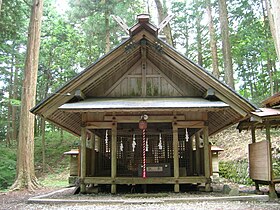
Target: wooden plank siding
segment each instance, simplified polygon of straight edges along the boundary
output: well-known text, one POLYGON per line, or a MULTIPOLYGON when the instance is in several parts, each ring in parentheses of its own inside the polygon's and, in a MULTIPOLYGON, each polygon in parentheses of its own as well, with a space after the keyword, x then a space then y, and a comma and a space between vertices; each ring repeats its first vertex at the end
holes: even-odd
POLYGON ((269 181, 271 181, 272 177, 271 176, 271 169, 270 150, 270 142, 268 141, 260 141, 262 142, 258 142, 250 144, 249 145, 249 173, 250 177, 254 180, 269 181))

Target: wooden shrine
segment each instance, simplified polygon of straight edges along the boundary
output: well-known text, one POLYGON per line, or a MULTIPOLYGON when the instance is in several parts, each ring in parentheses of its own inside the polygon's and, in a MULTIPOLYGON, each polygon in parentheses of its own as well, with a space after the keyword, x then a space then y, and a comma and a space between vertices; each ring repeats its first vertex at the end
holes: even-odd
POLYGON ((261 103, 266 108, 261 108, 254 112, 252 112, 252 117, 243 121, 239 123, 238 127, 239 131, 246 130, 251 130, 252 142, 249 146, 249 173, 251 180, 252 178, 256 185, 256 190, 259 191, 259 184, 269 184, 269 194, 271 198, 277 198, 275 188, 275 184, 280 182, 280 177, 275 177, 273 169, 272 155, 271 138, 270 130, 273 128, 277 129, 280 125, 280 107, 279 109, 280 101, 280 92, 270 97, 261 103), (262 141, 257 141, 255 133, 255 129, 264 129, 266 132, 266 140, 262 141))
POLYGON ((168 184, 174 185, 174 192, 180 192, 180 185, 205 183, 206 192, 211 190, 210 167, 210 147, 208 137, 250 116, 251 112, 257 108, 223 83, 216 79, 204 69, 179 53, 158 37, 159 29, 150 22, 148 15, 143 14, 138 16, 138 22, 128 30, 129 37, 113 50, 95 62, 49 97, 30 110, 35 114, 40 116, 73 134, 81 137, 80 150, 80 174, 79 179, 82 194, 86 192, 89 185, 111 185, 111 193, 116 193, 118 185, 139 185, 156 184, 161 185, 168 184))

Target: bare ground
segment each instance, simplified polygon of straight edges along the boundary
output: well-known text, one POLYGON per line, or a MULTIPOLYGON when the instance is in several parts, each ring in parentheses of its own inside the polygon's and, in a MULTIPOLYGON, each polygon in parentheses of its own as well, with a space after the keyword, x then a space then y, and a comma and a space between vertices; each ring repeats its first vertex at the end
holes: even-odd
MULTIPOLYGON (((10 209, 23 210, 27 209, 31 210, 44 209, 86 209, 98 209, 102 210, 109 209, 125 209, 142 210, 150 209, 161 210, 166 209, 170 210, 201 209, 257 209, 255 210, 264 209, 280 209, 280 200, 267 201, 262 199, 258 200, 231 201, 227 200, 212 201, 208 198, 228 196, 220 192, 222 185, 216 184, 214 186, 214 192, 210 193, 201 192, 183 193, 177 193, 179 194, 171 193, 164 194, 164 199, 171 200, 168 202, 162 202, 163 198, 160 196, 144 197, 138 196, 140 197, 128 197, 124 194, 113 195, 109 194, 104 194, 76 195, 72 195, 73 189, 61 191, 45 198, 75 200, 101 200, 106 201, 106 203, 72 202, 43 204, 37 203, 29 203, 27 202, 29 198, 50 193, 59 189, 57 188, 42 188, 34 193, 30 193, 26 191, 19 191, 3 193, 0 194, 0 200, 1 204, 0 209, 6 210, 10 209), (199 197, 205 198, 205 200, 195 201, 188 201, 182 202, 182 199, 197 198, 199 197), (107 201, 116 201, 114 204, 107 201), (127 201, 123 203, 119 202, 121 200, 127 201), (176 199, 181 201, 176 203, 176 199)), ((253 195, 253 187, 240 186, 239 189, 242 195, 253 195)), ((264 193, 266 193, 268 189, 263 188, 264 193)), ((234 188, 234 185, 230 186, 234 188)))

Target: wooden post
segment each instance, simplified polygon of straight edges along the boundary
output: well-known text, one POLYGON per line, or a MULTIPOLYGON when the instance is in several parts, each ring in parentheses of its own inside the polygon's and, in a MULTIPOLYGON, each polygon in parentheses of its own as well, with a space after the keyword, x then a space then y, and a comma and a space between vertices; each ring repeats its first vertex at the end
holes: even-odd
POLYGON ((210 170, 210 154, 209 147, 208 130, 208 126, 205 126, 203 129, 203 133, 204 149, 204 168, 205 176, 207 180, 207 182, 205 184, 205 190, 206 192, 210 192, 211 191, 211 187, 210 170))
POLYGON ((255 130, 255 126, 252 126, 251 129, 252 143, 255 143, 256 141, 255 130))
MULTIPOLYGON (((256 143, 255 127, 256 126, 252 126, 251 129, 252 143, 256 143)), ((255 189, 256 193, 260 192, 259 186, 258 182, 254 180, 255 184, 255 189)))
POLYGON ((111 136, 112 134, 111 143, 111 178, 112 182, 111 187, 111 193, 114 194, 116 193, 116 187, 115 180, 117 173, 117 127, 116 123, 115 123, 112 128, 111 136))
POLYGON ((96 159, 95 155, 96 157, 95 148, 95 134, 93 133, 91 133, 91 140, 90 138, 92 152, 91 155, 91 176, 94 176, 95 174, 95 163, 96 159))
POLYGON ((81 151, 80 157, 81 157, 80 161, 81 161, 80 165, 81 167, 80 172, 81 170, 80 183, 80 191, 81 193, 85 193, 86 191, 86 187, 84 183, 84 179, 86 176, 86 129, 85 127, 81 127, 81 147, 80 151, 81 151))
MULTIPOLYGON (((176 179, 180 178, 179 177, 179 163, 178 146, 178 129, 176 125, 173 125, 173 154, 174 170, 174 178, 176 179)), ((180 190, 180 188, 177 179, 176 181, 176 182, 174 186, 174 192, 179 192, 180 190)))
POLYGON ((196 150, 196 172, 199 176, 201 174, 200 163, 201 162, 200 157, 200 143, 199 139, 200 137, 199 133, 201 132, 196 132, 195 134, 196 150))
POLYGON ((269 141, 270 148, 269 149, 269 156, 271 165, 270 167, 271 179, 269 183, 269 197, 273 199, 277 198, 277 196, 275 188, 275 184, 273 182, 273 173, 272 160, 271 143, 270 126, 269 122, 266 122, 266 140, 269 141))
POLYGON ((188 140, 190 141, 186 142, 186 147, 188 147, 189 152, 188 157, 189 155, 190 166, 187 174, 192 175, 193 175, 194 171, 193 155, 193 138, 194 140, 193 136, 188 140))

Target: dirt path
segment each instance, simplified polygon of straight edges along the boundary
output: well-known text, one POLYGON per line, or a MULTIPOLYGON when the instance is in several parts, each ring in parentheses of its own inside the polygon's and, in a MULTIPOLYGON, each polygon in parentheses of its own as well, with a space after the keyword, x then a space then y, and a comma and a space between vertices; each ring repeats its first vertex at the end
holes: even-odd
POLYGON ((18 210, 19 209, 25 209, 27 200, 32 197, 39 195, 42 195, 59 189, 57 188, 42 188, 33 193, 31 193, 27 191, 16 191, 10 192, 0 193, 0 208, 1 210, 14 209, 18 210))

